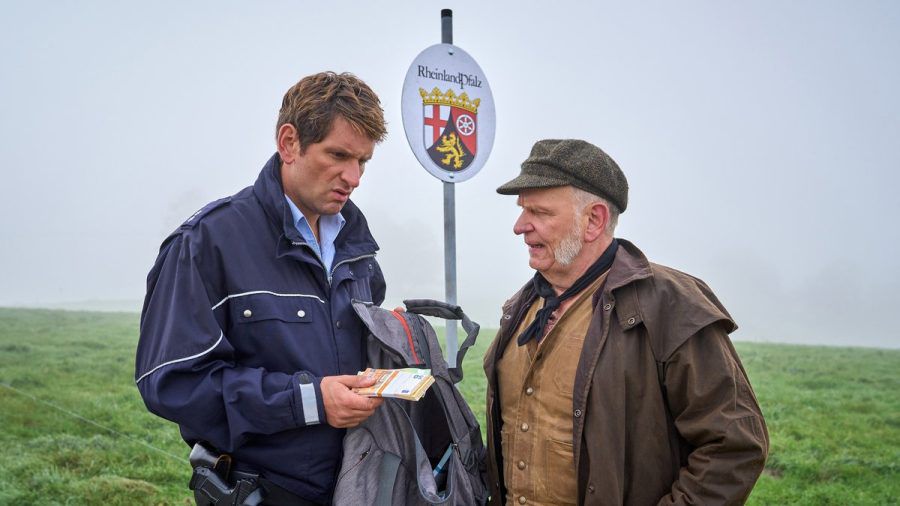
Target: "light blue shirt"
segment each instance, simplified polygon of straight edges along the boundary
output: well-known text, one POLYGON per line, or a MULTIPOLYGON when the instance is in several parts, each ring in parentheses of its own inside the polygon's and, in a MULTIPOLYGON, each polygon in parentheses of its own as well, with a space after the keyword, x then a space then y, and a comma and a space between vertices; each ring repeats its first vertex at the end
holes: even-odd
POLYGON ((318 220, 319 232, 319 239, 318 243, 308 221, 304 215, 290 199, 285 195, 286 201, 291 211, 296 229, 321 260, 329 277, 335 253, 334 241, 346 222, 340 212, 333 215, 321 215, 318 220))

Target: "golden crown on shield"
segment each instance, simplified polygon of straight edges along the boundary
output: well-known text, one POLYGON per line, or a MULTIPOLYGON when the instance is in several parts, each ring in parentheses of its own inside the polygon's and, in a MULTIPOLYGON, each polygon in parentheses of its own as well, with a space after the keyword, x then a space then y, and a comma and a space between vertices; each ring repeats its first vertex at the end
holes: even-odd
POLYGON ((470 101, 468 95, 464 92, 458 96, 452 89, 448 89, 445 94, 436 86, 430 93, 422 88, 418 88, 423 101, 423 105, 442 105, 458 107, 476 114, 481 101, 479 97, 470 101))

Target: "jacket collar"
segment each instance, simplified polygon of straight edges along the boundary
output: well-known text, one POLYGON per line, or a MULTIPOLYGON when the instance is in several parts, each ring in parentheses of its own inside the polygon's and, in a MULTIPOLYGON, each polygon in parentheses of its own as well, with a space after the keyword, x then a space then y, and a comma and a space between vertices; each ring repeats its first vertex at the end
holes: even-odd
MULTIPOLYGON (((293 216, 285 200, 285 195, 281 179, 281 158, 276 152, 263 167, 253 187, 253 192, 271 223, 282 231, 282 236, 295 245, 306 244, 293 223, 293 216)), ((371 234, 364 216, 352 201, 348 200, 341 212, 346 223, 334 241, 336 251, 333 265, 350 258, 374 254, 379 248, 371 234)))
POLYGON ((643 253, 632 243, 624 239, 617 239, 620 246, 609 272, 606 282, 604 291, 610 292, 638 280, 650 277, 652 274, 649 261, 643 253))
POLYGON ((602 290, 598 290, 594 295, 593 302, 595 306, 602 297, 609 297, 610 293, 641 279, 649 278, 652 274, 650 263, 642 251, 629 241, 617 237, 619 245, 616 255, 602 290))

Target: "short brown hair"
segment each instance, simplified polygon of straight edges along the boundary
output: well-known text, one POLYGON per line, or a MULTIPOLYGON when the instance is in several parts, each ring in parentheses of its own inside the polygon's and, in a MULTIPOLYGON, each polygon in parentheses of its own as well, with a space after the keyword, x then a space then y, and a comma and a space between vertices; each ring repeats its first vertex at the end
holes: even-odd
POLYGON ((327 71, 305 77, 289 89, 284 96, 278 119, 276 135, 283 124, 292 124, 297 130, 301 148, 322 141, 330 131, 335 118, 339 114, 356 130, 375 142, 381 142, 386 134, 386 126, 379 98, 367 84, 352 74, 327 71))

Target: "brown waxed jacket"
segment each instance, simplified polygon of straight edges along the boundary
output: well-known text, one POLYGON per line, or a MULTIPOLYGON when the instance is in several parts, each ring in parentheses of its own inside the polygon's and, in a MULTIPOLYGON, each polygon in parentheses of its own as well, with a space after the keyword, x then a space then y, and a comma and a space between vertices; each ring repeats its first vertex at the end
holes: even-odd
MULTIPOLYGON (((594 311, 576 373, 572 417, 579 504, 596 505, 711 504, 743 504, 763 469, 768 449, 768 434, 763 417, 740 360, 727 335, 737 327, 705 282, 670 268, 650 263, 639 249, 629 242, 618 238, 620 245, 603 288, 594 295, 594 311)), ((486 353, 484 367, 488 379, 487 408, 488 460, 492 504, 506 504, 500 448, 499 404, 496 399, 498 350, 504 350, 521 318, 536 296, 530 282, 504 304, 500 330, 486 353)))

